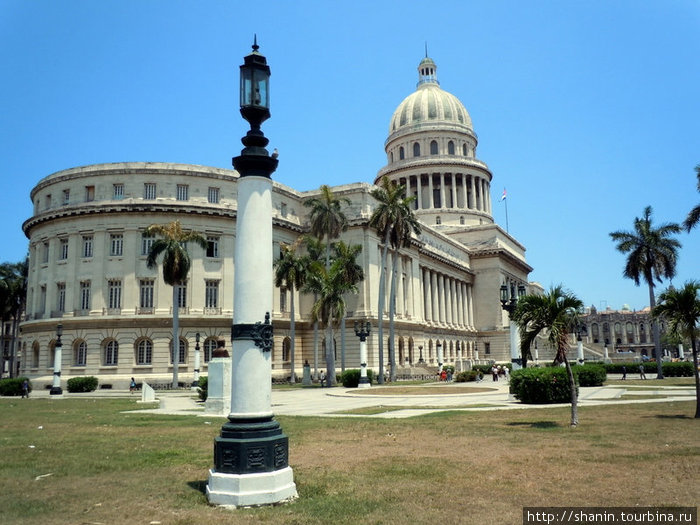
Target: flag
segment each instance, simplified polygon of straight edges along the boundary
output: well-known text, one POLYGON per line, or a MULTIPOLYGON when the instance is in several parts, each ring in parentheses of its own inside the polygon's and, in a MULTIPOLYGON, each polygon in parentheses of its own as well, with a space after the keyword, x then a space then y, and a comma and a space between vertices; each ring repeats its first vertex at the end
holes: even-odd
POLYGON ((504 188, 501 199, 500 200, 502 201, 506 199, 507 193, 506 194, 506 189, 504 188))

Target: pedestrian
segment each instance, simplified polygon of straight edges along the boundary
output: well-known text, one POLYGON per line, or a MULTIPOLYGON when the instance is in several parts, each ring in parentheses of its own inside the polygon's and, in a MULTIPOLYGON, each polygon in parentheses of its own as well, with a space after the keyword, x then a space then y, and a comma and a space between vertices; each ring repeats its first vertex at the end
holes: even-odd
POLYGON ((645 380, 646 380, 646 377, 643 363, 639 365, 639 367, 640 379, 645 380))
POLYGON ((23 379, 25 380, 22 383, 22 398, 28 398, 29 396, 29 384, 27 379, 23 379))
POLYGON ((440 381, 446 381, 447 379, 447 374, 446 370, 443 369, 440 374, 440 381))
POLYGON ((622 368, 622 380, 626 380, 626 375, 627 373, 626 366, 623 365, 622 368))
POLYGON ((482 381, 482 374, 480 370, 477 370, 476 377, 476 382, 479 383, 482 381))
POLYGON ((507 381, 509 380, 510 370, 508 366, 504 366, 503 368, 505 377, 506 382, 507 381))
POLYGON ((130 393, 133 393, 136 388, 136 383, 134 377, 132 377, 130 383, 130 393))
POLYGON ((491 370, 492 374, 492 380, 495 382, 499 381, 498 380, 498 370, 495 365, 493 365, 491 370))
POLYGON ((320 374, 320 380, 321 386, 323 389, 326 378, 326 376, 325 371, 322 370, 320 374))
POLYGON ((452 380, 453 374, 452 369, 449 369, 447 373, 447 379, 446 377, 447 382, 451 382, 452 380))

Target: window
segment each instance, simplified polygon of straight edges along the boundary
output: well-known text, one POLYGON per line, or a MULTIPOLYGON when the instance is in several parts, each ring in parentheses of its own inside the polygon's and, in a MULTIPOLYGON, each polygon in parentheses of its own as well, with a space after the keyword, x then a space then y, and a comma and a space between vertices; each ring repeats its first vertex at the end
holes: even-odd
POLYGON ((68 246, 69 248, 68 239, 63 238, 65 239, 60 239, 59 254, 59 260, 64 260, 68 259, 68 246))
POLYGON ((186 308, 187 304, 187 300, 186 299, 187 295, 186 290, 186 284, 182 284, 184 285, 177 285, 177 299, 178 307, 181 308, 186 308))
MULTIPOLYGON (((179 343, 179 355, 178 364, 186 364, 186 344, 184 340, 180 338, 179 343)), ((171 339, 170 346, 170 362, 173 363, 173 350, 172 352, 173 345, 171 339)))
POLYGON ((68 205, 70 201, 70 191, 69 189, 65 189, 64 191, 63 189, 63 203, 64 205, 68 205))
POLYGON ((177 187, 177 196, 176 196, 178 201, 187 201, 188 199, 188 190, 189 186, 187 185, 182 185, 178 184, 177 187))
POLYGON ((82 341, 77 341, 74 345, 74 366, 86 366, 87 346, 86 342, 81 340, 82 341))
POLYGON ((110 256, 123 256, 123 234, 110 234, 110 256))
POLYGON ((85 186, 85 201, 88 202, 94 201, 95 197, 95 187, 93 186, 85 186))
POLYGON ((287 217, 287 204, 285 203, 281 203, 280 206, 280 213, 282 217, 287 217))
POLYGON ((219 280, 205 280, 205 308, 218 308, 219 280))
POLYGON ((218 204, 219 202, 219 195, 220 191, 219 188, 213 187, 209 187, 208 190, 208 201, 209 203, 218 204))
POLYGON ((122 282, 119 280, 108 280, 108 309, 121 309, 121 302, 122 282))
POLYGON ((204 350, 204 360, 207 364, 211 359, 213 354, 217 347, 217 340, 214 338, 207 338, 204 342, 203 348, 204 350))
POLYGON ((453 141, 449 141, 448 144, 448 154, 450 155, 454 155, 455 153, 455 148, 454 143, 453 141))
POLYGON ((142 339, 137 343, 136 352, 136 365, 152 365, 152 353, 153 345, 150 339, 142 339))
POLYGON ((403 160, 405 157, 405 151, 402 145, 399 149, 399 160, 403 160))
POLYGON ((438 153, 438 146, 437 142, 433 140, 430 144, 430 154, 433 155, 437 155, 438 153))
POLYGON ((43 284, 40 288, 39 310, 39 313, 44 313, 46 308, 46 301, 47 293, 46 286, 43 284))
POLYGON ((155 239, 155 236, 150 236, 142 235, 141 242, 141 256, 147 256, 150 252, 153 243, 155 239))
POLYGON ((115 200, 119 200, 123 199, 124 195, 124 185, 120 183, 118 184, 113 184, 113 199, 115 200))
POLYGON ((105 345, 104 356, 104 366, 116 366, 118 363, 118 344, 116 340, 111 340, 105 345))
POLYGON ((459 222, 460 220, 460 225, 464 225, 465 224, 465 220, 464 216, 460 216, 459 222))
POLYGON ((32 346, 32 368, 38 368, 39 364, 39 359, 40 347, 39 342, 35 341, 32 346))
POLYGON ((463 143, 462 150, 463 156, 467 156, 467 152, 468 153, 466 142, 464 145, 463 143))
POLYGON ((150 279, 142 279, 139 284, 140 288, 140 304, 139 302, 141 308, 153 308, 154 280, 150 279))
POLYGON ((212 258, 219 258, 219 236, 207 236, 207 241, 206 256, 212 258))
POLYGON ((81 281, 80 284, 80 310, 89 310, 91 306, 91 281, 81 281))
POLYGON ((65 312, 65 307, 66 287, 65 283, 57 283, 57 302, 56 306, 58 312, 65 312))
POLYGON ((46 241, 42 243, 44 244, 43 245, 42 262, 46 264, 47 263, 49 262, 49 243, 50 242, 46 241))
POLYGON ((82 237, 82 257, 88 258, 93 256, 93 236, 89 235, 82 237))
POLYGON ((490 355, 491 353, 490 346, 490 342, 485 342, 484 345, 484 351, 485 355, 490 355))
POLYGON ((280 290, 280 312, 282 313, 286 312, 287 294, 287 290, 285 287, 281 287, 280 290))
POLYGON ((51 207, 52 198, 51 194, 47 194, 45 198, 45 209, 50 209, 51 207))
POLYGON ((290 359, 291 341, 289 337, 285 337, 283 341, 282 348, 282 361, 287 363, 290 359))
POLYGON ((145 183, 144 186, 144 199, 147 200, 155 200, 156 198, 156 184, 154 183, 145 183))
POLYGON ((416 142, 416 143, 413 144, 413 156, 415 157, 419 157, 420 155, 420 144, 416 142))
POLYGON ((436 225, 441 225, 441 218, 442 217, 438 216, 436 218, 436 225))

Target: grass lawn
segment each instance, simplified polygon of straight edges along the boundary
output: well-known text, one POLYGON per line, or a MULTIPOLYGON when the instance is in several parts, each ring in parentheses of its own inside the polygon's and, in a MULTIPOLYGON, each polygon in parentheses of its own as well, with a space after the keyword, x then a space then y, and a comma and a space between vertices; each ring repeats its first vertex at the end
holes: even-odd
POLYGON ((697 506, 700 463, 700 421, 693 419, 695 401, 579 408, 580 428, 568 429, 569 408, 440 413, 409 419, 279 417, 290 440, 290 460, 300 498, 294 503, 280 506, 232 511, 207 506, 204 489, 213 458, 213 441, 224 419, 130 413, 121 412, 141 408, 131 399, 1 400, 0 404, 0 448, 1 452, 0 518, 3 524, 229 524, 428 523, 521 524, 522 506, 697 506))

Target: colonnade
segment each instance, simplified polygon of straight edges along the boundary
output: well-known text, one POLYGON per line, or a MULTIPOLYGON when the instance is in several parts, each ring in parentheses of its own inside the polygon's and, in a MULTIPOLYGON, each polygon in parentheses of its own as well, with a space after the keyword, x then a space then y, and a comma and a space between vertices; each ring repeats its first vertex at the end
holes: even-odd
POLYGON ((422 278, 424 313, 424 320, 437 324, 465 328, 474 328, 473 292, 471 284, 442 273, 432 270, 426 267, 422 267, 422 278))
POLYGON ((441 173, 437 174, 426 174, 412 175, 400 178, 399 183, 406 186, 408 195, 416 196, 415 205, 416 209, 434 209, 451 208, 475 210, 490 214, 492 213, 492 204, 490 194, 490 181, 485 177, 461 173, 441 173))

